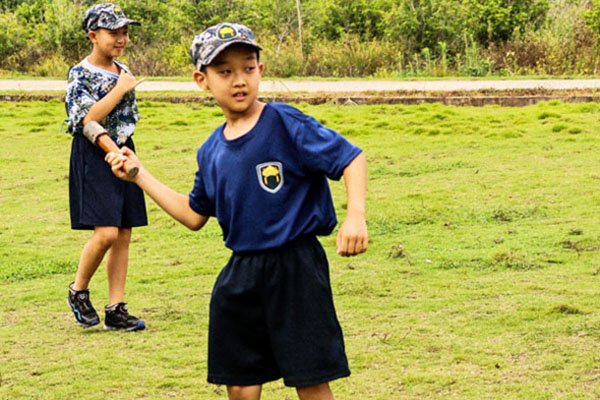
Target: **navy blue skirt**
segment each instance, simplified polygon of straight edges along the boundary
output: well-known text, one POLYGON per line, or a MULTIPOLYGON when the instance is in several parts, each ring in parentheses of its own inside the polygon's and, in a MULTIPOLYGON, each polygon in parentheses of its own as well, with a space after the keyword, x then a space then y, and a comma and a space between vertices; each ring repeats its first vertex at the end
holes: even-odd
MULTIPOLYGON (((96 226, 115 226, 121 228, 127 228, 147 225, 147 215, 143 191, 136 184, 121 180, 114 176, 109 165, 104 160, 105 152, 81 135, 74 135, 72 143, 69 179, 69 193, 71 225, 72 229, 85 230, 92 230, 96 226)), ((133 141, 130 137, 125 144, 128 148, 135 150, 133 141)))

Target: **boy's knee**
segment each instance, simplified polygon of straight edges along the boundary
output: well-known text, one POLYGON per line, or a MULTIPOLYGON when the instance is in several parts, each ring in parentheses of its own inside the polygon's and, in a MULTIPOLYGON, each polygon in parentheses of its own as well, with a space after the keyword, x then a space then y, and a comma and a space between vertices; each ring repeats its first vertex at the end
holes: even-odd
POLYGON ((132 232, 131 228, 120 228, 118 231, 118 240, 121 242, 125 242, 129 243, 131 239, 132 232))
POLYGON ((328 383, 320 384, 302 387, 298 387, 297 390, 298 396, 300 400, 334 400, 334 398, 328 383))
POLYGON ((118 240, 119 236, 119 231, 117 227, 101 227, 95 229, 94 235, 94 239, 101 247, 106 248, 110 247, 118 240))
POLYGON ((259 384, 254 386, 227 386, 227 391, 229 400, 258 400, 260 397, 262 387, 259 384))

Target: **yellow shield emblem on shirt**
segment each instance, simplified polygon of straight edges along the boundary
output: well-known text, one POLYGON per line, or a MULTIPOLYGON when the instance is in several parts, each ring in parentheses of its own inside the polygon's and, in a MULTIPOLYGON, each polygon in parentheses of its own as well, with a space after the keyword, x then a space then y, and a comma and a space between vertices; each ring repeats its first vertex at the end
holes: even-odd
POLYGON ((260 186, 266 191, 270 193, 275 193, 279 191, 283 185, 284 181, 283 172, 283 168, 282 163, 274 161, 270 162, 262 163, 256 166, 256 169, 260 186))

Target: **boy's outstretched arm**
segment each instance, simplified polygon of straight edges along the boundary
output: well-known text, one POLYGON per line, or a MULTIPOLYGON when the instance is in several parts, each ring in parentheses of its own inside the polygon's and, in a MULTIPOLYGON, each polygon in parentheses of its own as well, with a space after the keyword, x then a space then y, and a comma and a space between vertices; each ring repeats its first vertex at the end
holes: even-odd
POLYGON ((123 69, 122 69, 115 87, 105 96, 94 104, 89 110, 83 120, 84 125, 85 124, 91 121, 100 122, 113 110, 123 97, 127 93, 132 90, 145 80, 144 79, 136 80, 134 76, 128 73, 123 69))
POLYGON ((343 174, 347 193, 347 213, 346 218, 339 230, 337 237, 336 246, 338 254, 345 256, 353 256, 365 252, 368 247, 368 237, 365 213, 367 172, 366 159, 363 153, 359 153, 354 159, 344 170, 343 174))
POLYGON ((189 205, 189 199, 188 197, 173 190, 158 180, 153 176, 143 167, 133 151, 126 147, 122 147, 119 153, 110 152, 106 155, 105 159, 111 166, 112 171, 118 178, 135 183, 155 201, 162 209, 179 222, 192 230, 198 230, 204 226, 210 217, 196 213, 189 205), (138 167, 139 171, 134 177, 129 177, 122 168, 125 160, 138 167))

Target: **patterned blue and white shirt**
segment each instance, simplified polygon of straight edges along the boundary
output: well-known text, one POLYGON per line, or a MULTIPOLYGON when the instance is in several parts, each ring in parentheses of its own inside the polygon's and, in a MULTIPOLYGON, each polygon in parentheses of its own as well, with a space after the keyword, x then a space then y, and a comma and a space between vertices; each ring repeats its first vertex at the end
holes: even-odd
MULTIPOLYGON (((67 112, 69 117, 68 132, 72 134, 83 134, 83 119, 93 105, 107 94, 114 88, 118 80, 119 75, 92 65, 87 57, 69 71, 66 99, 67 112)), ((117 139, 117 144, 123 144, 129 136, 133 135, 136 123, 140 118, 135 97, 135 89, 126 94, 104 120, 99 123, 107 130, 111 137, 117 139)), ((130 72, 124 64, 114 61, 120 68, 130 72)))

